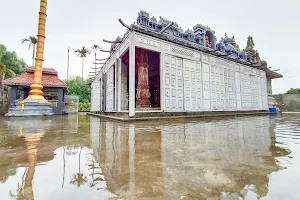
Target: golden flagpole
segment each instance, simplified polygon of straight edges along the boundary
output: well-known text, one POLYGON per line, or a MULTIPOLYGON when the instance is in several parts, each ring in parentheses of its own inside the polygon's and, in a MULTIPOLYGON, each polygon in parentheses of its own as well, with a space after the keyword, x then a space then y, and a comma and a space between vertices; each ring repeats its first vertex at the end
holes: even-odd
POLYGON ((40 7, 38 24, 37 43, 36 54, 35 58, 34 75, 32 83, 30 87, 30 92, 28 97, 23 101, 19 101, 18 104, 9 109, 8 113, 4 116, 13 117, 18 117, 39 116, 50 116, 54 115, 53 110, 50 103, 44 98, 42 90, 43 89, 42 82, 43 57, 44 53, 45 37, 46 21, 47 13, 46 15, 47 7, 47 0, 40 0, 40 7))
POLYGON ((37 44, 35 61, 34 73, 34 77, 33 82, 30 87, 31 89, 28 97, 26 98, 29 100, 39 100, 39 102, 47 102, 43 96, 43 91, 42 93, 43 86, 41 85, 42 75, 43 59, 44 51, 45 35, 47 11, 47 0, 40 0, 40 4, 39 19, 38 25, 37 44))

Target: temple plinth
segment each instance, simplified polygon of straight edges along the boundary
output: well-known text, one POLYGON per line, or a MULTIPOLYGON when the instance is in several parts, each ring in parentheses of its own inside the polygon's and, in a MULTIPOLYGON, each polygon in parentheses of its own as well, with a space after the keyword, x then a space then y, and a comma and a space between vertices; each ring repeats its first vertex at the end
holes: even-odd
POLYGON ((146 50, 142 49, 137 49, 136 52, 137 63, 138 73, 138 82, 136 98, 137 98, 136 107, 139 108, 146 108, 150 107, 151 104, 149 99, 151 96, 149 90, 149 84, 148 67, 149 69, 148 62, 148 54, 146 50))

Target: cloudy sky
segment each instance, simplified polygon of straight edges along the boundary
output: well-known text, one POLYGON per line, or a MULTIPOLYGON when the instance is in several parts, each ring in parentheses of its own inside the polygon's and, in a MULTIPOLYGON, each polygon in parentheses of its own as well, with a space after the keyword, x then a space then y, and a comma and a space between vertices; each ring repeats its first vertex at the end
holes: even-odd
MULTIPOLYGON (((250 1, 234 0, 209 0, 204 1, 198 0, 180 1, 162 0, 140 1, 134 0, 120 1, 110 0, 105 1, 97 0, 48 0, 48 12, 46 32, 45 60, 44 67, 56 68, 61 78, 65 78, 67 71, 67 50, 70 46, 70 75, 81 75, 81 60, 75 55, 74 50, 84 45, 89 47, 96 43, 108 50, 109 45, 101 41, 104 39, 113 40, 119 35, 123 36, 125 29, 117 20, 121 17, 128 25, 136 20, 137 14, 140 10, 145 10, 152 16, 154 15, 157 19, 161 16, 178 23, 183 29, 192 28, 195 24, 200 23, 211 27, 216 33, 218 40, 226 33, 230 36, 234 35, 237 42, 241 48, 245 48, 247 36, 252 35, 254 39, 256 49, 260 52, 261 58, 265 59, 273 69, 279 69, 285 78, 273 80, 273 93, 284 92, 292 87, 300 87, 300 79, 298 78, 300 71, 298 60, 300 53, 299 49, 300 45, 300 4, 299 0, 254 0, 250 1)), ((6 45, 9 50, 13 50, 30 65, 31 61, 31 53, 28 49, 28 45, 21 44, 21 39, 37 33, 37 26, 39 6, 39 0, 0 0, 1 9, 0 16, 0 43, 6 45)), ((87 76, 90 67, 92 67, 93 55, 86 59, 84 75, 87 76)), ((106 58, 108 54, 102 53, 99 57, 106 58)))

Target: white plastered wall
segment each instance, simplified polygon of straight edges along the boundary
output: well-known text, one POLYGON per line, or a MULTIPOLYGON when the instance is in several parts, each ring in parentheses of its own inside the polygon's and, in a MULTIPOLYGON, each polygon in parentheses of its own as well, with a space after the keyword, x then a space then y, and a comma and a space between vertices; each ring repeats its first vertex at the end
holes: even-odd
MULTIPOLYGON (((223 111, 248 110, 268 110, 266 73, 263 71, 256 69, 231 61, 178 45, 138 33, 132 33, 123 44, 120 51, 125 51, 130 44, 135 46, 153 51, 160 52, 161 100, 161 110, 165 112, 223 111)), ((98 97, 96 91, 97 79, 94 80, 92 91, 92 107, 93 111, 97 111, 98 107, 96 101, 98 97)), ((135 111, 133 106, 135 98, 129 98, 129 106, 130 116, 134 116, 135 111)), ((108 73, 110 67, 118 55, 111 58, 107 65, 104 66, 104 73, 108 73)), ((121 101, 123 97, 119 97, 117 101, 121 101)), ((125 95, 119 92, 118 95, 125 95)), ((130 84, 134 87, 134 82, 130 84)), ((116 85, 120 88, 120 83, 116 85)), ((131 97, 136 97, 132 93, 131 97)))
POLYGON ((224 111, 249 110, 268 110, 266 83, 266 75, 264 71, 252 68, 241 64, 204 53, 196 51, 170 43, 164 42, 164 47, 162 73, 163 78, 162 85, 164 104, 163 110, 167 112, 224 111))
POLYGON ((100 103, 101 105, 100 96, 101 96, 100 91, 100 82, 99 80, 95 80, 91 85, 91 111, 94 112, 96 111, 100 111, 100 103))
MULTIPOLYGON (((119 94, 117 88, 112 92, 114 93, 107 94, 107 90, 111 92, 112 87, 111 86, 115 85, 115 87, 118 87, 118 73, 117 69, 116 72, 111 70, 116 62, 124 52, 128 49, 129 45, 129 37, 130 33, 128 35, 124 36, 123 42, 121 44, 118 48, 109 58, 102 67, 101 71, 98 73, 93 82, 91 86, 91 111, 93 112, 100 111, 104 111, 105 108, 108 111, 116 111, 116 107, 118 107, 118 102, 116 102, 116 98, 119 94), (114 84, 114 81, 110 78, 112 78, 116 81, 114 84), (107 96, 109 99, 109 101, 107 101, 107 96), (106 79, 104 80, 105 75, 106 75, 106 79), (107 74, 108 76, 108 81, 107 78, 107 74), (96 88, 99 87, 99 90, 96 88)), ((120 97, 117 97, 118 101, 119 101, 120 97)))

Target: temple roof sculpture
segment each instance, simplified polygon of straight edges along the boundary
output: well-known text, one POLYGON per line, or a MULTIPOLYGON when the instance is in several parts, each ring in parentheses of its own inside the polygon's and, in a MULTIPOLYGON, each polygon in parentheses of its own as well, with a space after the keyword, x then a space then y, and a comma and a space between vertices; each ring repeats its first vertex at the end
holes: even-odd
POLYGON ((253 39, 250 35, 247 39, 247 45, 245 51, 246 51, 248 56, 247 55, 247 60, 252 63, 258 65, 262 65, 260 64, 266 65, 268 64, 264 61, 262 64, 261 61, 258 51, 254 49, 254 44, 253 39))
POLYGON ((253 48, 255 43, 247 45, 247 49, 240 50, 239 46, 236 42, 234 36, 228 37, 226 33, 224 39, 223 36, 218 43, 215 35, 215 31, 209 27, 199 23, 194 26, 192 30, 188 29, 185 31, 176 23, 160 16, 158 21, 154 16, 150 18, 150 15, 144 11, 139 11, 137 18, 136 23, 130 25, 126 25, 121 19, 119 19, 120 23, 128 29, 123 38, 119 38, 113 43, 111 47, 110 52, 112 54, 125 37, 129 31, 134 31, 149 35, 158 38, 172 42, 182 45, 214 55, 220 57, 253 67, 262 69, 267 72, 267 77, 269 73, 269 75, 274 78, 279 78, 283 76, 268 69, 266 61, 260 61, 259 53, 253 48))
POLYGON ((231 37, 233 38, 229 38, 225 32, 225 36, 223 39, 223 36, 219 42, 216 47, 219 52, 224 53, 224 54, 234 58, 235 59, 239 59, 245 61, 247 61, 247 52, 244 50, 240 51, 239 46, 236 42, 234 36, 231 37))

